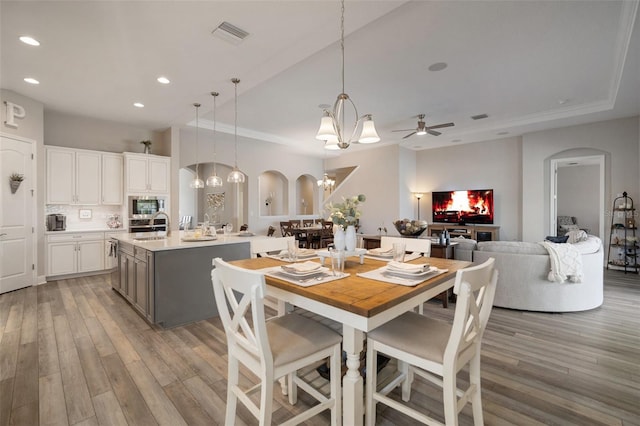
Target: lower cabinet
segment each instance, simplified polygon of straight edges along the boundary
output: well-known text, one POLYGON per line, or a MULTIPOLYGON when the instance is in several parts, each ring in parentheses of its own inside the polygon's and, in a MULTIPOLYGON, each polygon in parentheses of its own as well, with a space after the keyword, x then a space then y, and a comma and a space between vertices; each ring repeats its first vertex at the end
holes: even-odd
POLYGON ((47 240, 47 276, 63 275, 96 271, 100 271, 104 269, 104 233, 67 233, 59 235, 48 235, 47 240))
POLYGON ((135 309, 144 317, 153 322, 153 253, 144 249, 126 243, 120 242, 118 255, 119 275, 119 279, 112 284, 113 289, 117 291, 128 300, 135 309))

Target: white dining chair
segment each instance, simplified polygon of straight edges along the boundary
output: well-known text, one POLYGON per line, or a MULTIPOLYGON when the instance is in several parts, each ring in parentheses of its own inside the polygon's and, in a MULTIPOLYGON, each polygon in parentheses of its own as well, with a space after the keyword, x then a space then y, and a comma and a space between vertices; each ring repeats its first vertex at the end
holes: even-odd
POLYGON ((286 237, 278 237, 252 238, 250 242, 250 246, 251 258, 256 258, 259 254, 262 258, 266 256, 270 253, 279 252, 288 248, 288 241, 295 241, 295 237, 291 236, 286 237))
POLYGON ((266 289, 264 274, 232 265, 219 258, 214 258, 215 267, 211 274, 215 300, 227 339, 228 355, 228 375, 225 425, 235 425, 237 401, 241 402, 258 420, 260 425, 271 425, 274 380, 287 376, 289 384, 289 402, 294 405, 297 401, 297 387, 301 388, 318 401, 319 403, 287 420, 283 425, 293 425, 301 423, 327 409, 331 410, 331 425, 341 425, 341 335, 319 323, 296 314, 291 314, 266 321, 263 302, 266 289), (328 397, 296 374, 299 369, 321 362, 328 357, 331 365, 330 393, 328 397), (239 382, 240 363, 260 379, 260 383, 248 389, 242 389, 239 382), (260 389, 259 407, 251 400, 250 395, 260 389))
POLYGON ((377 403, 382 403, 407 415, 423 424, 442 425, 439 421, 388 396, 393 389, 402 385, 402 401, 409 402, 414 373, 443 388, 444 425, 458 425, 458 414, 469 401, 472 405, 473 419, 476 426, 484 425, 481 401, 480 366, 481 341, 492 307, 499 272, 494 267, 495 259, 491 258, 482 264, 457 271, 453 290, 457 297, 456 308, 452 324, 410 312, 406 313, 367 333, 366 425, 375 425, 377 403), (378 352, 398 360, 398 372, 383 388, 377 389, 377 364, 378 352), (469 364, 469 387, 464 391, 457 388, 456 373, 469 364))
MULTIPOLYGON (((261 257, 265 257, 271 253, 278 253, 288 248, 288 241, 296 241, 292 235, 288 237, 275 237, 255 238, 250 241, 250 250, 252 258, 261 257)), ((283 301, 267 295, 264 300, 264 304, 276 311, 278 316, 284 315, 289 310, 286 303, 283 301)))
POLYGON ((381 240, 381 249, 391 249, 394 243, 401 243, 405 244, 405 251, 414 253, 416 252, 420 253, 425 257, 430 257, 431 251, 431 240, 426 238, 407 238, 388 236, 382 236, 380 242, 381 240))

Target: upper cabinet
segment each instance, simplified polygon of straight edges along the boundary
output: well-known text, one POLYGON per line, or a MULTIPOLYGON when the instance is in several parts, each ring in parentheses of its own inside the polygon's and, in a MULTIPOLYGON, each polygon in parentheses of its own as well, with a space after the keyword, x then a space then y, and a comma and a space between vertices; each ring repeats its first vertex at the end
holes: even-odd
POLYGON ((119 205, 123 204, 123 175, 124 171, 123 158, 123 154, 112 154, 104 153, 102 156, 102 183, 101 187, 102 193, 102 204, 109 205, 119 205))
POLYGON ((168 194, 170 191, 170 158, 148 154, 144 154, 124 153, 125 165, 125 178, 126 192, 132 194, 141 193, 168 194))
POLYGON ((67 204, 98 205, 101 201, 101 156, 99 152, 77 150, 61 148, 47 148, 46 153, 47 180, 46 184, 47 204, 67 204))

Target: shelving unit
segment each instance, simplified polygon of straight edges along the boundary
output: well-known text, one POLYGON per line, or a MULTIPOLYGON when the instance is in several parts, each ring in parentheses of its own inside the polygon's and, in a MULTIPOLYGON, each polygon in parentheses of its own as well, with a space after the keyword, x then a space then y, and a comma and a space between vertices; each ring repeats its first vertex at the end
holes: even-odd
POLYGON ((631 272, 638 273, 640 269, 640 265, 638 262, 638 250, 639 246, 636 234, 637 227, 636 220, 636 212, 632 198, 628 197, 625 191, 623 195, 614 199, 613 203, 608 255, 607 269, 612 269, 631 272))

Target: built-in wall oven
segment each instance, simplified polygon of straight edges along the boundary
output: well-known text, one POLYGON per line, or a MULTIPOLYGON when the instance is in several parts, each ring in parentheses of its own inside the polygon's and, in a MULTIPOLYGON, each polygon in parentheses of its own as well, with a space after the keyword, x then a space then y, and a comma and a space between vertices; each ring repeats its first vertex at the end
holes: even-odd
POLYGON ((166 201, 166 197, 150 196, 129 196, 128 200, 129 226, 129 233, 167 231, 167 219, 162 215, 156 218, 152 224, 152 219, 155 214, 161 211, 165 211, 166 201))

